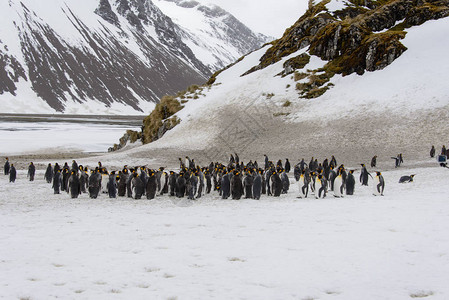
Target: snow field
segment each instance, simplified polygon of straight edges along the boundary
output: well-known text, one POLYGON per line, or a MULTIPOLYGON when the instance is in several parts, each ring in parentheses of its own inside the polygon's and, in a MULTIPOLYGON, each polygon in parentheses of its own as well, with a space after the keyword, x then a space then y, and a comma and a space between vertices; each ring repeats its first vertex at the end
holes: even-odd
POLYGON ((447 193, 449 170, 438 167, 394 170, 385 172, 386 188, 384 197, 372 197, 372 180, 369 187, 356 186, 355 195, 337 199, 330 194, 324 199, 296 199, 298 188, 293 179, 289 194, 276 198, 263 196, 261 200, 220 200, 215 193, 194 201, 174 199, 164 196, 152 201, 121 198, 110 200, 104 195, 93 201, 85 195, 71 200, 67 194, 53 195, 50 185, 42 181, 43 171, 38 171, 35 182, 26 181, 26 172, 20 170, 15 184, 8 183, 5 175, 0 175, 0 298, 11 299, 23 298, 36 299, 211 299, 410 299, 415 298, 448 299, 447 279, 449 272, 449 204, 447 193), (401 175, 417 174, 412 184, 397 184, 401 175))
POLYGON ((134 126, 122 124, 115 124, 71 123, 62 121, 58 123, 48 122, 41 122, 37 123, 27 122, 14 122, 6 121, 0 123, 0 130, 3 142, 0 146, 0 152, 5 155, 31 154, 36 155, 48 153, 81 152, 100 152, 105 153, 109 147, 118 142, 119 140, 127 130, 140 130, 139 126, 134 126))

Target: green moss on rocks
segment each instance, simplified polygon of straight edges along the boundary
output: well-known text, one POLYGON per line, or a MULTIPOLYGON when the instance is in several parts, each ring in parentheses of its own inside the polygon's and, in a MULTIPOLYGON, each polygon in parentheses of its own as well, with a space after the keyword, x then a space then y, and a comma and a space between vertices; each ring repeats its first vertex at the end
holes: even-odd
POLYGON ((333 72, 345 75, 353 73, 363 74, 366 70, 371 71, 382 69, 391 63, 405 51, 406 47, 399 42, 405 35, 404 29, 424 23, 428 20, 437 19, 449 16, 449 4, 447 0, 351 0, 352 5, 331 14, 326 11, 325 4, 329 1, 322 1, 309 9, 294 25, 285 31, 283 37, 273 42, 273 46, 263 55, 258 65, 250 69, 246 74, 264 68, 305 47, 310 46, 309 53, 330 62, 328 66, 333 72), (404 20, 401 24, 395 25, 399 20, 404 20), (386 29, 388 32, 379 32, 386 29))
POLYGON ((280 73, 283 77, 287 75, 292 74, 295 70, 302 69, 310 62, 310 57, 307 53, 303 53, 286 61, 283 65, 284 70, 280 73))
POLYGON ((142 140, 144 144, 152 142, 160 138, 166 131, 171 129, 175 126, 180 122, 178 118, 166 120, 182 109, 181 103, 172 96, 164 96, 159 103, 151 113, 151 114, 144 119, 143 124, 142 140), (162 130, 163 132, 161 135, 162 130))
POLYGON ((139 132, 131 130, 127 130, 125 134, 119 139, 119 144, 115 144, 107 150, 110 152, 116 151, 121 149, 127 145, 129 143, 134 143, 138 140, 140 140, 142 136, 141 132, 139 132))
POLYGON ((298 81, 308 77, 309 75, 309 74, 302 72, 295 72, 294 75, 294 81, 298 81))

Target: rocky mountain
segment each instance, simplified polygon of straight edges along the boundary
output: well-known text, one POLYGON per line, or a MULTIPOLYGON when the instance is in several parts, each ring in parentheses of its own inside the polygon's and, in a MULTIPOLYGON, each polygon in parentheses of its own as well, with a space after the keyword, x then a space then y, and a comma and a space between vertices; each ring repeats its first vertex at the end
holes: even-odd
POLYGON ((253 32, 246 26, 232 15, 216 5, 207 5, 191 0, 155 0, 155 4, 178 25, 184 30, 181 36, 182 41, 186 43, 211 70, 216 71, 232 63, 240 57, 260 47, 263 43, 272 41, 275 38, 270 38, 253 32), (192 16, 191 18, 185 18, 186 13, 192 16))
POLYGON ((184 10, 183 18, 176 19, 177 23, 187 22, 195 14, 201 13, 200 21, 217 30, 199 33, 193 28, 185 28, 175 22, 151 0, 67 0, 61 1, 51 0, 43 2, 28 0, 5 0, 0 3, 1 18, 0 41, 0 99, 4 112, 29 112, 112 113, 119 114, 136 113, 151 110, 163 95, 175 93, 193 84, 203 83, 212 72, 263 44, 267 39, 253 33, 231 15, 216 6, 202 6, 189 1, 177 1, 176 6, 184 10), (208 37, 221 40, 220 44, 207 42, 208 37), (212 53, 213 60, 203 54, 212 53))
POLYGON ((333 153, 350 162, 365 162, 376 154, 387 158, 400 152, 406 152, 411 156, 419 157, 418 153, 427 153, 430 144, 447 144, 447 129, 446 120, 449 116, 449 90, 446 85, 449 78, 447 73, 449 42, 445 37, 449 35, 449 4, 447 0, 392 0, 388 1, 326 0, 313 4, 281 38, 242 58, 226 68, 213 74, 206 85, 186 94, 164 99, 145 120, 141 135, 145 150, 174 148, 194 151, 206 160, 225 159, 229 153, 237 152, 247 157, 262 156, 267 150, 281 157, 290 157, 299 155, 327 157, 333 153))

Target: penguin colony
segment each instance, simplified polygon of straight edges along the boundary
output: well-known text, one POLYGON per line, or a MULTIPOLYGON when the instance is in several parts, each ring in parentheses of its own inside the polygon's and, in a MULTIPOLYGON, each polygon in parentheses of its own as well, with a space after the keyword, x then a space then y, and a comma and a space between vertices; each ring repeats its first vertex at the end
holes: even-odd
MULTIPOLYGON (((353 170, 346 170, 343 164, 338 166, 334 155, 330 160, 326 159, 320 164, 317 159, 312 158, 308 164, 303 159, 292 168, 288 159, 283 163, 281 159, 275 164, 264 154, 264 164, 260 166, 256 161, 250 161, 246 164, 242 163, 237 154, 231 155, 227 163, 212 162, 207 166, 197 166, 195 160, 188 157, 184 160, 179 157, 179 172, 167 171, 162 167, 156 170, 144 166, 128 168, 127 164, 120 171, 110 171, 100 163, 93 169, 79 165, 74 159, 70 167, 67 162, 61 167, 57 162, 54 166, 48 164, 43 178, 50 184, 55 195, 65 191, 72 198, 76 198, 80 195, 86 193, 94 199, 103 194, 111 198, 126 197, 137 199, 144 197, 151 199, 164 195, 181 198, 186 197, 191 200, 197 199, 204 195, 213 192, 217 193, 222 199, 229 199, 238 200, 242 198, 259 200, 262 195, 277 197, 288 192, 290 185, 289 173, 293 168, 293 174, 299 188, 298 198, 305 198, 309 197, 324 198, 331 192, 334 197, 341 197, 354 194, 356 181, 353 170)), ((368 171, 363 163, 359 180, 362 185, 368 185, 369 176, 374 179, 374 186, 373 196, 383 196, 385 182, 381 173, 377 172, 374 178, 368 171)), ((16 172, 13 165, 7 159, 4 167, 5 175, 10 175, 10 182, 15 182, 16 172)), ((29 181, 34 181, 35 171, 34 163, 30 163, 28 170, 29 181)))

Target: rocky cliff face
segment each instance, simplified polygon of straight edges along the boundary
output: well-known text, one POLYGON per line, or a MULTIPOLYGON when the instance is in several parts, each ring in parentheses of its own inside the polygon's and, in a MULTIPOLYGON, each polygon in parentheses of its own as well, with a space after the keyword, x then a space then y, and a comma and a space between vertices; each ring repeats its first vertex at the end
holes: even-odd
MULTIPOLYGON (((186 43, 193 43, 186 40, 187 32, 166 15, 150 0, 109 0, 83 1, 69 0, 53 3, 49 2, 38 3, 28 0, 9 0, 0 2, 0 8, 4 17, 1 22, 4 30, 0 31, 0 98, 5 109, 15 112, 33 112, 33 107, 14 109, 14 102, 21 99, 22 106, 30 96, 44 101, 53 111, 66 112, 68 106, 75 109, 69 112, 76 113, 78 105, 90 106, 91 101, 97 107, 104 106, 104 110, 117 104, 132 111, 141 111, 151 103, 156 104, 163 95, 175 93, 193 84, 202 84, 214 70, 195 53, 186 43)), ((261 45, 260 41, 251 44, 251 50, 261 45)), ((228 57, 222 56, 223 63, 227 62, 228 57)), ((101 113, 103 108, 96 112, 101 113)))
POLYGON ((16 96, 16 88, 15 84, 18 82, 19 78, 28 79, 23 68, 19 62, 14 57, 7 54, 8 47, 0 42, 0 94, 1 94, 6 92, 16 96), (4 48, 5 52, 1 50, 4 48))
POLYGON ((406 34, 404 29, 421 24, 429 20, 442 18, 449 15, 449 0, 419 0, 359 1, 355 0, 341 1, 345 4, 334 10, 328 8, 333 1, 325 0, 310 8, 291 28, 287 29, 283 37, 272 43, 272 46, 261 59, 260 64, 251 69, 248 73, 258 70, 278 61, 282 58, 306 47, 310 47, 308 53, 318 56, 324 60, 330 61, 329 66, 334 72, 346 75, 356 72, 361 75, 364 71, 373 71, 382 69, 390 64, 407 49, 399 42, 406 34))

